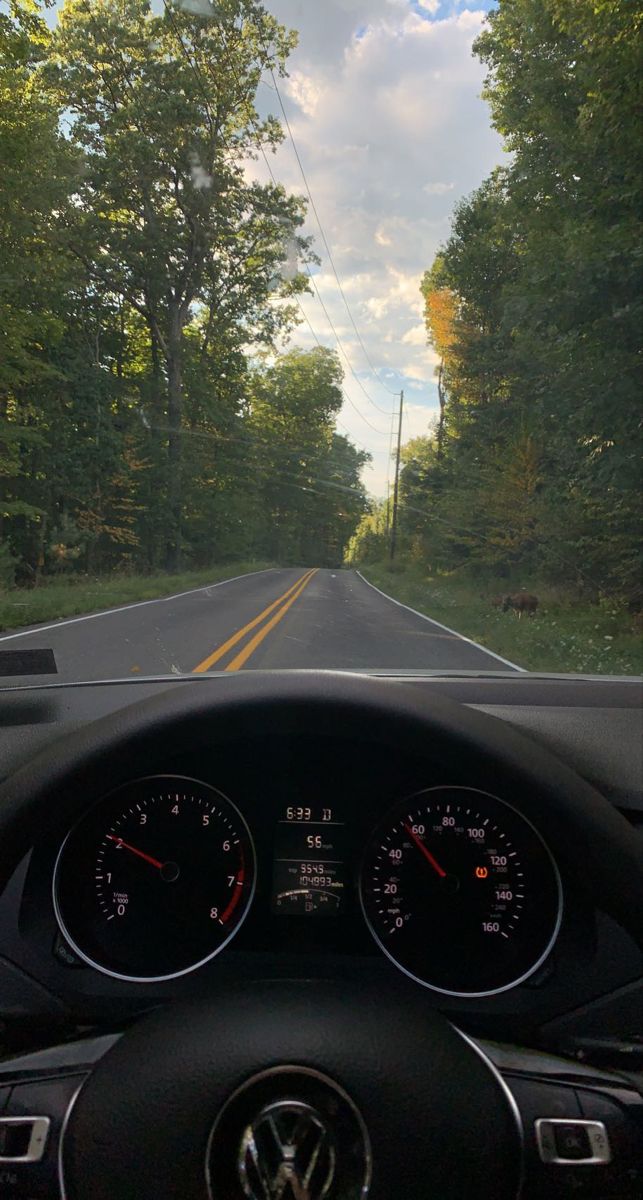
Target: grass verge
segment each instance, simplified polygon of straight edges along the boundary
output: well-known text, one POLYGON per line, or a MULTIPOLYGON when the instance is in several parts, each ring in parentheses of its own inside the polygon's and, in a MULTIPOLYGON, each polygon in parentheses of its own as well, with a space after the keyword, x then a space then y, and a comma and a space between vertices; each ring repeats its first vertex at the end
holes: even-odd
POLYGON ((35 589, 14 589, 0 593, 0 631, 9 632, 30 625, 104 610, 124 604, 153 599, 215 583, 225 579, 265 569, 273 565, 259 562, 221 565, 206 569, 175 574, 137 575, 113 575, 95 578, 69 577, 44 581, 35 589))
POLYGON ((357 565, 365 578, 393 597, 478 642, 526 670, 626 675, 643 673, 643 640, 627 613, 606 602, 594 605, 565 601, 545 587, 530 587, 539 597, 541 603, 536 617, 518 620, 514 612, 501 613, 490 606, 490 597, 507 590, 506 583, 482 585, 447 576, 430 578, 419 568, 399 562, 392 567, 383 563, 357 565))

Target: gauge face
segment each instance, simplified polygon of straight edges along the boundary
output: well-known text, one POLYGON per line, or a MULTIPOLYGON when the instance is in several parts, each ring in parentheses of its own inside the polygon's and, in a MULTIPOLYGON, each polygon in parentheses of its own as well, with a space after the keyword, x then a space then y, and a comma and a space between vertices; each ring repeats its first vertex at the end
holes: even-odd
POLYGON ((240 927, 253 895, 255 879, 255 852, 250 834, 242 815, 226 797, 206 784, 181 777, 156 777, 138 780, 106 796, 84 816, 67 837, 60 850, 54 871, 53 890, 55 912, 63 934, 85 962, 108 974, 133 981, 168 979, 193 970, 218 953, 240 927))
POLYGON ((445 993, 462 996, 492 994, 515 986, 534 972, 546 958, 557 936, 562 913, 562 894, 559 875, 549 851, 532 825, 510 805, 488 794, 469 788, 445 787, 426 790, 398 804, 375 831, 366 853, 359 887, 365 917, 376 940, 398 967, 426 986, 445 993))

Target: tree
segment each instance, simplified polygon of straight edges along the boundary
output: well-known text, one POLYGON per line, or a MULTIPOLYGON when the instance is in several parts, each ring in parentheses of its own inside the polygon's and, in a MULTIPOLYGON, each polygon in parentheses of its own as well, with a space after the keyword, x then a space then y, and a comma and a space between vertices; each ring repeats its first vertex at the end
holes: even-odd
MULTIPOLYGON (((66 0, 45 77, 71 114, 72 136, 84 150, 84 170, 67 223, 68 241, 96 290, 119 298, 141 315, 148 328, 156 376, 155 423, 167 427, 165 477, 156 484, 166 490, 167 565, 175 567, 180 559, 183 491, 182 436, 185 332, 201 306, 204 310, 202 352, 223 340, 269 342, 291 317, 289 310, 274 304, 276 274, 285 257, 284 229, 292 234, 302 223, 302 203, 277 187, 247 183, 241 164, 244 156, 280 140, 280 128, 273 120, 259 121, 252 100, 262 69, 281 69, 294 39, 254 0, 230 0, 220 21, 169 9, 160 18, 152 15, 148 0, 66 0)), ((302 277, 277 284, 277 295, 288 297, 305 286, 302 277)), ((299 250, 305 255, 307 244, 298 238, 299 250)))
POLYGON ((433 541, 441 541, 444 566, 463 566, 509 576, 542 573, 572 586, 627 596, 639 588, 641 442, 640 373, 637 352, 641 313, 639 256, 642 181, 636 157, 640 9, 625 0, 600 0, 589 6, 569 0, 501 0, 475 47, 489 69, 486 91, 495 125, 503 133, 513 158, 456 208, 451 235, 423 281, 428 335, 442 359, 439 455, 426 471, 420 488, 430 502, 433 541))
POLYGON ((35 450, 43 444, 42 416, 24 396, 25 385, 45 387, 53 375, 46 348, 58 342, 62 329, 60 290, 65 287, 68 264, 50 229, 50 212, 65 202, 75 162, 58 131, 59 111, 49 96, 42 94, 36 83, 36 70, 48 51, 49 33, 33 0, 10 0, 7 13, 0 12, 0 157, 4 167, 0 176, 0 240, 2 263, 0 283, 0 537, 10 538, 15 546, 26 535, 36 537, 43 513, 37 488, 30 485, 25 461, 30 449, 35 450))
POLYGON ((456 339, 457 301, 456 294, 445 284, 443 258, 439 254, 431 270, 425 272, 420 289, 425 301, 425 321, 428 334, 440 360, 437 369, 437 382, 439 405, 439 419, 437 433, 437 443, 438 457, 442 457, 444 450, 446 407, 446 386, 445 375, 456 339))
POLYGON ((250 381, 250 409, 245 427, 250 446, 247 468, 256 496, 258 529, 271 557, 288 562, 341 563, 346 543, 366 505, 366 495, 359 474, 368 457, 334 432, 334 418, 342 405, 342 370, 335 352, 321 346, 310 351, 293 350, 279 357, 273 365, 255 372, 250 381))
POLYGON ((198 566, 246 557, 337 563, 367 501, 359 475, 367 457, 334 431, 334 418, 342 402, 340 367, 332 351, 276 355, 295 318, 294 298, 306 283, 294 264, 314 257, 300 231, 304 204, 277 185, 261 186, 249 180, 248 157, 282 137, 276 120, 259 121, 253 98, 263 66, 282 68, 293 39, 255 0, 224 0, 208 18, 172 10, 155 17, 144 0, 68 0, 53 34, 45 27, 35 0, 10 0, 9 14, 0 13, 2 111, 0 145, 6 161, 0 183, 0 301, 3 347, 0 375, 0 584, 37 583, 41 574, 175 568, 179 560, 198 566))

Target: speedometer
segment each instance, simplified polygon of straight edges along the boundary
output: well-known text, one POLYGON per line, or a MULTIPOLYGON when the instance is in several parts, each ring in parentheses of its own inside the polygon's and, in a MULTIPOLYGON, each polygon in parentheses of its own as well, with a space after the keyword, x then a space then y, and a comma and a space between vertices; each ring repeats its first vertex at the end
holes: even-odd
POLYGON ((54 907, 62 933, 83 960, 106 974, 137 982, 169 979, 195 969, 219 952, 239 928, 250 905, 255 883, 255 855, 250 833, 241 814, 228 798, 208 785, 185 777, 158 776, 136 780, 103 798, 79 822, 63 842, 55 867, 53 886, 54 907))
POLYGON ((556 939, 562 915, 562 890, 557 866, 539 833, 514 807, 488 793, 463 787, 437 787, 417 794, 399 803, 377 828, 369 843, 362 870, 360 889, 363 912, 376 941, 400 969, 424 985, 444 993, 461 996, 489 995, 512 988, 533 974, 545 960, 556 939))

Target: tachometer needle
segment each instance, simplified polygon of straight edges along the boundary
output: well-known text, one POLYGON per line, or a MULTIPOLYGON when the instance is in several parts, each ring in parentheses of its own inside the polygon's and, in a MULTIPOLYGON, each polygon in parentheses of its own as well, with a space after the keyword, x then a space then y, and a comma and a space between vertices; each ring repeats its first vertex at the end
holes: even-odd
POLYGON ((421 840, 413 831, 410 825, 405 824, 404 827, 408 834, 433 868, 441 878, 445 878, 447 874, 437 861, 431 852, 421 840))
POLYGON ((111 840, 130 852, 146 861, 156 868, 161 869, 164 864, 155 858, 126 842, 121 837, 110 834, 107 834, 107 839, 111 840))

